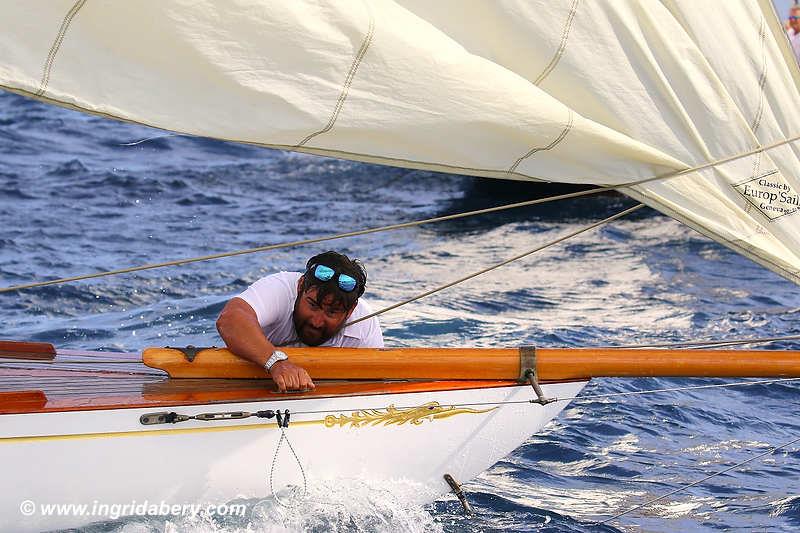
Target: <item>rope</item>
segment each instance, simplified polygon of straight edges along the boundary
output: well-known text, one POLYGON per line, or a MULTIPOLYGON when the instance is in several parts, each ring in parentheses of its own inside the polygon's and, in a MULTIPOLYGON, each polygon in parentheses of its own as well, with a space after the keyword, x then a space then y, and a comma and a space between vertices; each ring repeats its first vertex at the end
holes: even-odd
MULTIPOLYGON (((800 378, 780 378, 765 380, 730 383, 668 388, 601 394, 586 396, 558 397, 550 398, 553 402, 574 401, 584 402, 615 397, 664 393, 717 388, 723 388, 771 384, 785 382, 800 381, 800 378)), ((452 403, 439 406, 441 407, 479 407, 513 405, 537 403, 538 399, 519 400, 484 402, 452 403)), ((293 415, 307 415, 330 414, 353 412, 375 409, 375 405, 368 407, 328 410, 293 411, 293 415)), ((414 409, 420 406, 395 406, 395 409, 414 409)))
POLYGON ((624 515, 647 506, 677 493, 698 485, 708 480, 736 469, 757 459, 770 455, 779 450, 787 447, 800 441, 800 436, 788 442, 774 447, 767 451, 727 468, 709 475, 701 479, 686 485, 677 488, 660 496, 656 497, 602 521, 595 523, 599 525, 605 524, 624 515))
POLYGON ((674 343, 624 345, 614 346, 609 348, 633 349, 640 348, 670 348, 687 347, 720 346, 730 346, 752 344, 764 344, 778 341, 793 340, 800 340, 800 335, 786 335, 788 336, 766 337, 748 339, 718 340, 696 341, 689 341, 674 343))
POLYGON ((630 182, 603 186, 594 189, 501 206, 497 207, 411 222, 380 227, 311 239, 208 255, 150 264, 63 278, 41 282, 37 282, 0 288, 0 293, 121 274, 172 266, 180 266, 191 263, 310 244, 348 237, 417 226, 424 224, 449 220, 519 207, 539 204, 564 199, 573 198, 636 186, 654 181, 665 180, 706 169, 770 150, 800 140, 800 136, 794 136, 774 143, 700 165, 630 182))
POLYGON ((172 266, 181 266, 192 263, 268 251, 319 243, 343 238, 414 227, 426 224, 497 212, 514 208, 530 206, 565 199, 575 198, 612 190, 614 187, 603 187, 510 204, 421 220, 378 227, 315 238, 220 253, 142 265, 51 280, 17 285, 0 288, 0 293, 52 285, 154 269, 172 266))
POLYGON ((635 211, 644 207, 644 204, 637 204, 637 205, 600 221, 587 226, 544 244, 496 264, 427 291, 423 293, 389 306, 345 324, 346 327, 374 317, 399 307, 418 300, 493 270, 537 252, 553 246, 580 234, 591 230, 625 216, 635 211))
POLYGON ((272 496, 279 505, 292 509, 297 507, 302 502, 298 502, 294 505, 290 505, 281 500, 274 489, 273 482, 275 468, 280 448, 284 440, 286 441, 288 447, 295 459, 302 475, 303 479, 303 494, 301 499, 305 499, 307 492, 307 478, 302 465, 298 457, 287 436, 283 427, 279 426, 281 433, 273 458, 270 470, 269 479, 269 485, 272 496))
POLYGON ((788 138, 763 146, 759 146, 751 150, 703 164, 678 171, 675 171, 631 182, 616 185, 612 188, 618 189, 631 187, 654 181, 670 179, 724 164, 753 155, 759 154, 769 150, 795 142, 800 140, 800 135, 788 138))

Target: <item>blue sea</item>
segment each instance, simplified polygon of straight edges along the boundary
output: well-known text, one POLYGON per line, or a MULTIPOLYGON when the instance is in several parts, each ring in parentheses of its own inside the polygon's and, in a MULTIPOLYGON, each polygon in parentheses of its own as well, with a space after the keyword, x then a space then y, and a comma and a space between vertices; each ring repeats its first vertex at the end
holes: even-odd
MULTIPOLYGON (((4 286, 248 248, 433 217, 516 201, 537 193, 535 189, 466 177, 364 164, 182 136, 65 110, 0 92, 0 284, 4 286)), ((187 521, 122 519, 86 527, 85 531, 460 531, 635 532, 796 531, 800 526, 800 447, 792 446, 599 527, 596 522, 800 436, 800 382, 605 398, 588 398, 601 394, 727 382, 720 380, 656 379, 596 379, 553 423, 464 488, 477 515, 467 519, 453 496, 419 508, 402 507, 389 496, 339 494, 350 505, 308 510, 304 516, 275 522, 252 510, 246 519, 187 521)), ((800 288, 672 220, 648 209, 381 316, 387 346, 580 347, 800 334, 800 288)), ((261 276, 282 270, 300 270, 309 256, 333 247, 364 262, 369 273, 367 296, 375 308, 386 306, 533 248, 633 205, 621 196, 592 197, 319 244, 22 291, 0 294, 0 338, 50 342, 62 348, 136 352, 151 345, 220 344, 213 322, 226 301, 261 276)), ((800 349, 799 342, 782 342, 770 347, 800 349)))

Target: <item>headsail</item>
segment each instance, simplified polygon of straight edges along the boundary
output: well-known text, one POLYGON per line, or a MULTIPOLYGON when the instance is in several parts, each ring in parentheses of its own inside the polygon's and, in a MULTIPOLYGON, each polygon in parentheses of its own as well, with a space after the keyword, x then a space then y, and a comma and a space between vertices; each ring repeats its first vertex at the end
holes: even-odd
POLYGON ((800 282, 800 162, 796 145, 785 142, 800 134, 800 74, 769 0, 738 0, 721 4, 688 0, 598 2, 575 0, 514 0, 478 2, 398 0, 353 1, 324 4, 262 0, 102 2, 90 0, 18 1, 0 4, 0 84, 3 88, 77 109, 184 133, 391 165, 502 178, 613 185, 796 282, 800 282))

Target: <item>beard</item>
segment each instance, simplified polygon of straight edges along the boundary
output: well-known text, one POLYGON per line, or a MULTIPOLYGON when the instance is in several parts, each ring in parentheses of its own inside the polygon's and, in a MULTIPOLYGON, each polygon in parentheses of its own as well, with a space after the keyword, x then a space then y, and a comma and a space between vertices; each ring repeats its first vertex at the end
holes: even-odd
POLYGON ((298 302, 296 301, 292 318, 296 334, 301 342, 308 346, 314 347, 323 344, 335 336, 341 328, 344 322, 335 328, 328 328, 324 326, 321 328, 312 327, 310 319, 301 319, 297 310, 298 306, 298 302))
POLYGON ((325 328, 318 329, 313 327, 306 321, 302 322, 295 318, 294 321, 295 329, 298 337, 302 343, 308 346, 318 346, 324 343, 334 336, 326 332, 325 328))

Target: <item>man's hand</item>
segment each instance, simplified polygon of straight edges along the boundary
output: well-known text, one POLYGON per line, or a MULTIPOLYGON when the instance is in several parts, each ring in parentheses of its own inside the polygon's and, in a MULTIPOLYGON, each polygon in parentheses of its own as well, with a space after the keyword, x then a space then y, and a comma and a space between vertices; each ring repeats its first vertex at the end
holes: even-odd
POLYGON ((279 392, 285 392, 288 390, 297 390, 314 389, 315 386, 306 370, 301 367, 294 364, 287 360, 283 360, 275 363, 271 368, 269 372, 273 380, 277 385, 279 392))

